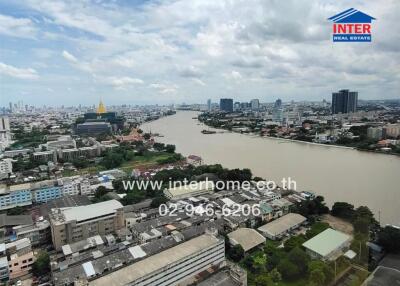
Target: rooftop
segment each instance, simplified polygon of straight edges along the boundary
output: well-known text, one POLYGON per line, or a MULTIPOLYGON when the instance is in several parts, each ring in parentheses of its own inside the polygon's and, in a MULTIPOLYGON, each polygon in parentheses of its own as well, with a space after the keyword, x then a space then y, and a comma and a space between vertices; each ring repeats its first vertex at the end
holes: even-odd
POLYGON ((126 285, 140 278, 150 274, 171 264, 212 246, 217 244, 221 241, 214 236, 205 234, 173 247, 135 263, 90 282, 89 285, 100 285, 98 286, 106 285, 110 286, 119 285, 126 285))
POLYGON ((33 221, 31 216, 29 215, 14 215, 0 214, 0 227, 9 226, 25 225, 29 225, 33 224, 33 221))
POLYGON ((207 191, 211 192, 213 190, 213 186, 214 186, 213 182, 209 181, 206 183, 208 181, 203 181, 199 182, 195 182, 190 184, 168 189, 168 192, 174 197, 179 196, 186 195, 190 196, 191 193, 202 191, 207 191))
POLYGON ((229 239, 231 240, 233 244, 240 244, 243 248, 245 252, 246 252, 261 244, 265 243, 266 240, 265 237, 258 233, 256 230, 248 228, 240 228, 228 234, 229 239))
POLYGON ((305 248, 309 249, 314 252, 315 252, 324 257, 334 251, 344 243, 350 239, 350 236, 341 232, 329 228, 324 231, 302 244, 305 248))
MULTIPOLYGON (((116 200, 110 200, 90 205, 65 208, 61 208, 59 209, 65 221, 74 221, 74 220, 78 222, 83 221, 101 216, 110 215, 115 213, 119 209, 123 208, 122 204, 116 200)), ((58 220, 56 214, 58 212, 53 209, 53 217, 56 221, 58 220)))
POLYGON ((262 232, 266 232, 272 235, 278 235, 290 229, 295 226, 300 224, 306 221, 306 218, 302 216, 299 214, 294 213, 290 213, 288 214, 283 216, 277 219, 258 228, 258 230, 262 232))

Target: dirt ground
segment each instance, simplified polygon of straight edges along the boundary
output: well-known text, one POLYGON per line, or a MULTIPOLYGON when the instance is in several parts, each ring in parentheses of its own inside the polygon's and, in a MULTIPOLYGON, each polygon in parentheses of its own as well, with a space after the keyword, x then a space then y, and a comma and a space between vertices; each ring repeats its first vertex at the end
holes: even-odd
POLYGON ((324 215, 323 214, 322 221, 327 223, 334 229, 345 233, 351 235, 353 235, 353 229, 354 231, 352 224, 344 220, 333 216, 328 214, 324 215))

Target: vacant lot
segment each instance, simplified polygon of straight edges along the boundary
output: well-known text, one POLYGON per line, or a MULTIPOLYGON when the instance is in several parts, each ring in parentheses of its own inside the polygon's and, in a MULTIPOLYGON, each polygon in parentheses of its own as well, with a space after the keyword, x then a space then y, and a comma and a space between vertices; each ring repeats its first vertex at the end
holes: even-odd
POLYGON ((354 235, 353 234, 354 229, 351 223, 344 220, 340 218, 338 218, 328 214, 327 214, 322 217, 322 221, 327 223, 334 229, 345 233, 350 235, 354 235))

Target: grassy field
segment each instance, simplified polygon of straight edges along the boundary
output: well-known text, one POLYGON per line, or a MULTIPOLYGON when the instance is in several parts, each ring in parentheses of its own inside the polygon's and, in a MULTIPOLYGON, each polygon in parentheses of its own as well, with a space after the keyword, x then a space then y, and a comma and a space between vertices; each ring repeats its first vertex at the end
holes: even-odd
POLYGON ((171 157, 173 154, 165 152, 148 152, 141 156, 135 156, 133 160, 126 162, 123 163, 120 168, 127 172, 131 172, 133 170, 131 169, 140 168, 150 168, 159 165, 158 160, 166 159, 171 157))
MULTIPOLYGON (((159 165, 158 160, 167 159, 174 155, 170 153, 164 152, 147 152, 141 156, 135 156, 132 160, 122 163, 122 165, 116 168, 121 169, 128 173, 131 173, 132 169, 139 168, 150 168, 159 165)), ((107 170, 106 168, 100 164, 96 164, 79 170, 75 172, 67 170, 63 172, 63 176, 71 176, 81 174, 95 174, 101 171, 107 170)))

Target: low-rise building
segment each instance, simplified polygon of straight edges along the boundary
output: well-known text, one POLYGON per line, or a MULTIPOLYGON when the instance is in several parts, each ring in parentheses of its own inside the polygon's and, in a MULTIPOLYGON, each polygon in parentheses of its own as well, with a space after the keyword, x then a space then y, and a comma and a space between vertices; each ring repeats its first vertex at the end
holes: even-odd
POLYGON ((35 258, 34 253, 33 253, 30 240, 27 238, 22 238, 24 239, 17 240, 13 242, 6 244, 6 251, 8 256, 9 278, 11 279, 15 279, 19 277, 23 276, 27 274, 31 271, 33 262, 34 264, 35 258))
POLYGON ((199 182, 193 182, 189 184, 175 187, 167 189, 164 190, 164 195, 168 198, 172 200, 178 200, 191 197, 203 195, 212 193, 214 185, 215 184, 211 181, 203 181, 199 182))
POLYGON ((314 259, 329 260, 334 260, 344 253, 349 247, 351 242, 351 237, 344 233, 329 228, 324 231, 302 244, 306 249, 307 253, 314 259))
POLYGON ((232 246, 239 245, 241 245, 244 251, 247 252, 259 246, 264 244, 266 240, 265 237, 258 233, 256 230, 248 228, 240 228, 228 234, 229 241, 232 246))
POLYGON ((52 209, 52 212, 49 214, 50 218, 52 239, 54 247, 59 251, 63 245, 86 239, 92 236, 99 235, 104 235, 112 233, 124 227, 124 213, 122 204, 114 199, 107 201, 85 206, 52 209))
POLYGON ((291 231, 296 229, 301 226, 305 221, 306 223, 306 218, 299 214, 295 213, 290 213, 283 216, 258 228, 258 232, 259 231, 266 237, 272 240, 281 239, 291 231))

